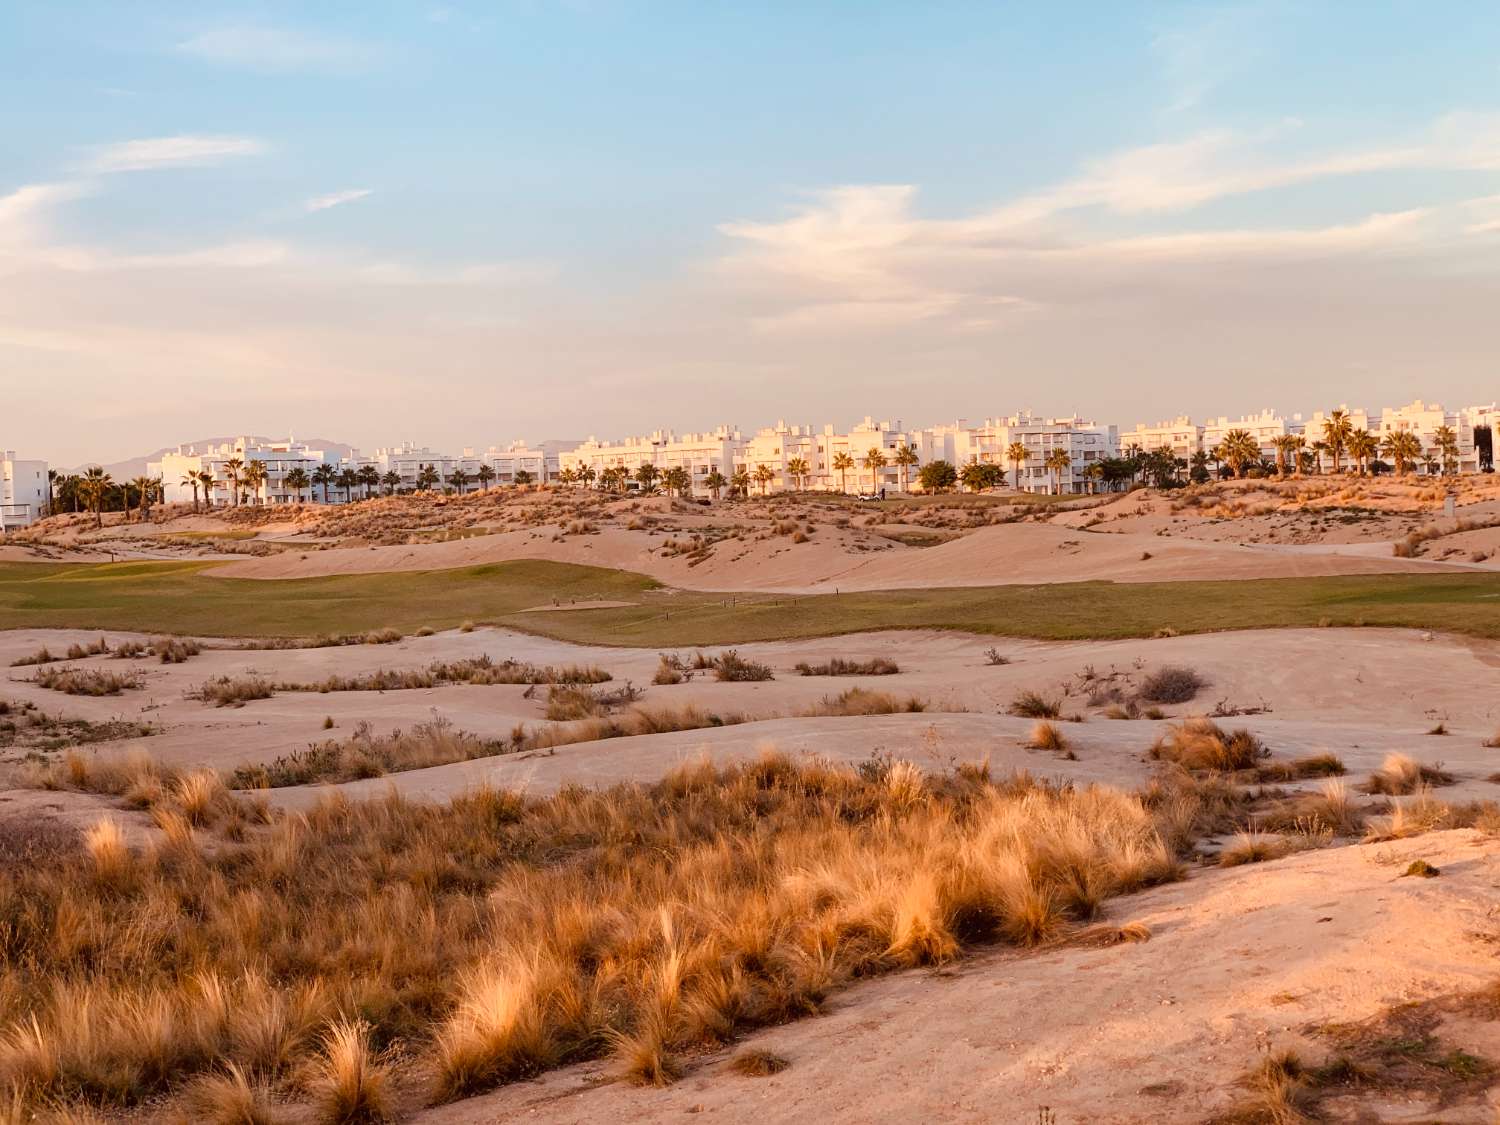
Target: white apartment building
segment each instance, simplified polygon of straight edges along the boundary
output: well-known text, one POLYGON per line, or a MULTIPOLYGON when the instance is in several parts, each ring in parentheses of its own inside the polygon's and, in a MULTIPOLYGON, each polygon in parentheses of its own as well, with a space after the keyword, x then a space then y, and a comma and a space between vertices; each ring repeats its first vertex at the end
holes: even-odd
POLYGON ((46 461, 18 459, 14 450, 0 451, 0 534, 12 529, 27 526, 44 513, 50 500, 48 466, 46 461))
POLYGON ((1308 425, 1299 413, 1287 418, 1270 409, 1266 409, 1257 414, 1234 419, 1223 417, 1207 420, 1204 425, 1201 439, 1204 450, 1211 450, 1222 442, 1226 433, 1235 430, 1246 430, 1259 445, 1263 457, 1275 460, 1277 439, 1290 434, 1302 434, 1308 425))
POLYGON ((1094 484, 1084 472, 1090 463, 1118 455, 1119 445, 1118 427, 1102 425, 1080 418, 1038 418, 1027 412, 1001 418, 987 419, 981 426, 955 434, 956 466, 973 461, 992 463, 1004 470, 1007 483, 1015 483, 1017 466, 1008 458, 1011 445, 1018 442, 1026 448, 1027 458, 1019 468, 1020 490, 1041 493, 1082 493, 1090 490, 1094 484), (1045 466, 1046 458, 1058 448, 1068 453, 1069 467, 1060 476, 1045 466))
POLYGON ((647 436, 629 437, 617 442, 600 441, 594 436, 559 453, 559 469, 577 471, 591 469, 596 480, 608 469, 622 469, 633 478, 642 464, 653 464, 660 474, 673 467, 681 467, 689 473, 693 491, 702 494, 707 492, 706 478, 716 469, 726 480, 732 476, 738 463, 742 463, 744 440, 739 430, 720 425, 715 431, 678 435, 670 430, 658 430, 647 436))
POLYGON ((287 503, 296 499, 296 493, 286 482, 287 475, 298 467, 310 476, 321 464, 343 467, 338 455, 330 451, 314 449, 289 437, 286 441, 269 441, 243 436, 228 442, 207 444, 203 447, 183 446, 147 466, 147 474, 162 481, 164 501, 171 503, 191 502, 194 497, 193 479, 206 472, 213 478, 208 486, 199 485, 197 496, 211 507, 231 506, 236 502, 234 480, 239 479, 243 493, 244 466, 253 461, 263 463, 267 479, 258 494, 249 496, 250 503, 287 503))
POLYGON ((1190 417, 1184 415, 1168 421, 1161 421, 1154 425, 1138 424, 1134 430, 1122 434, 1120 440, 1120 451, 1127 451, 1134 447, 1143 453, 1151 453, 1164 448, 1170 450, 1176 458, 1190 463, 1193 456, 1203 448, 1204 436, 1204 427, 1194 423, 1190 417))

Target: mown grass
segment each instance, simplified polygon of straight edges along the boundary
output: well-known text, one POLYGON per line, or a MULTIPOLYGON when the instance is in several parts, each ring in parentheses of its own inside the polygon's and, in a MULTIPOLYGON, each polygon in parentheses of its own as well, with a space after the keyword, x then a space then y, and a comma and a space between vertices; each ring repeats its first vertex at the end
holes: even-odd
POLYGON ((575 642, 661 647, 729 644, 830 635, 876 629, 929 628, 1053 639, 1150 636, 1168 627, 1179 633, 1311 625, 1408 627, 1500 638, 1500 575, 1400 575, 1126 584, 1099 582, 868 592, 805 596, 669 591, 650 578, 622 571, 541 561, 518 561, 450 570, 267 581, 210 577, 206 562, 151 562, 79 565, 0 563, 0 628, 39 627, 102 628, 191 635, 259 637, 351 633, 378 627, 446 629, 474 619, 575 642), (522 612, 558 599, 631 601, 636 604, 559 614, 522 612))

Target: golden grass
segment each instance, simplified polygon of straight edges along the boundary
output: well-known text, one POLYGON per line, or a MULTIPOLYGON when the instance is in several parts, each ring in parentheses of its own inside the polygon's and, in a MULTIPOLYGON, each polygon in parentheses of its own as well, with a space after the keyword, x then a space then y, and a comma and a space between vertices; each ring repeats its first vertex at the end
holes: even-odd
POLYGON ((1173 762, 1191 771, 1206 770, 1225 772, 1253 769, 1268 753, 1261 744, 1248 730, 1242 729, 1227 733, 1210 719, 1197 717, 1170 726, 1149 752, 1153 759, 1173 762))
POLYGON ((893 660, 878 657, 865 661, 853 661, 836 657, 820 664, 811 664, 803 661, 795 665, 795 670, 802 676, 890 675, 900 673, 899 665, 893 660))
POLYGON ((1369 793, 1397 796, 1416 793, 1423 786, 1452 784, 1455 777, 1438 766, 1422 765, 1404 754, 1390 753, 1384 760, 1380 768, 1372 773, 1365 783, 1365 791, 1369 793))
POLYGON ((1028 745, 1035 749, 1055 751, 1063 751, 1068 749, 1068 741, 1056 724, 1047 720, 1040 720, 1033 726, 1028 745))
POLYGON ((992 782, 977 770, 930 778, 903 762, 873 774, 771 754, 734 768, 688 763, 655 785, 567 790, 541 800, 481 789, 442 806, 387 799, 357 805, 333 796, 310 811, 207 846, 186 825, 192 785, 161 781, 160 821, 177 825, 167 840, 123 856, 107 828, 80 849, 0 871, 0 1090, 37 1109, 59 1099, 70 1105, 178 1104, 196 1083, 236 1065, 245 1080, 280 1096, 307 1088, 323 1121, 376 1120, 390 1109, 395 1084, 425 1076, 434 1100, 456 1097, 566 1062, 609 1055, 627 1080, 669 1082, 697 1047, 729 1041, 740 1030, 814 1012, 827 994, 857 976, 952 959, 973 943, 1045 943, 1093 919, 1107 898, 1180 875, 1179 865, 1142 800, 1109 789, 1053 787, 1021 777, 992 782))
POLYGON ((58 668, 42 666, 31 681, 41 687, 71 695, 96 696, 118 695, 128 689, 138 689, 143 686, 138 672, 121 673, 93 668, 68 667, 58 668))
POLYGON ((914 696, 900 698, 892 694, 855 687, 846 690, 835 696, 827 696, 800 713, 805 716, 858 716, 922 712, 927 709, 926 701, 914 696))

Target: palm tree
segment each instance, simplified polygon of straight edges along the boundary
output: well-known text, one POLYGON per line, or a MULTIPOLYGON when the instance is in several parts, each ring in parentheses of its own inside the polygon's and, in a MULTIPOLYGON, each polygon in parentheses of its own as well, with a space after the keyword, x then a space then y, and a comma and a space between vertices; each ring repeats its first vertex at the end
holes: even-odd
POLYGON ((705 476, 704 485, 709 491, 714 500, 718 500, 723 489, 727 486, 729 482, 718 468, 714 468, 705 476))
POLYGON ((1020 473, 1027 460, 1027 449, 1024 443, 1020 441, 1014 441, 1006 448, 1006 458, 1012 464, 1015 491, 1020 491, 1020 473))
POLYGON ((364 486, 366 499, 370 498, 372 488, 380 486, 380 472, 373 464, 365 464, 356 472, 360 483, 364 486))
POLYGON ((596 472, 591 466, 585 465, 577 470, 578 479, 587 487, 591 487, 597 476, 596 472))
POLYGON ((495 471, 487 462, 481 464, 476 472, 476 477, 481 485, 483 491, 487 492, 491 482, 495 477, 495 471))
POLYGON ((1423 450, 1422 459, 1422 463, 1425 474, 1430 477, 1436 475, 1439 468, 1440 463, 1438 458, 1435 454, 1433 448, 1429 447, 1423 450))
POLYGON ((902 443, 896 450, 892 456, 892 463, 901 470, 902 492, 905 493, 909 491, 909 484, 910 470, 920 464, 920 459, 914 447, 902 443))
POLYGON ((743 497, 747 497, 751 481, 750 473, 741 465, 733 473, 730 480, 731 488, 743 497))
POLYGON ((1365 475, 1368 464, 1377 454, 1379 447, 1377 439, 1365 429, 1352 430, 1345 443, 1347 452, 1356 461, 1360 475, 1365 475))
POLYGON ((1456 433, 1451 427, 1445 425, 1434 430, 1433 443, 1440 456, 1444 475, 1457 474, 1459 462, 1459 448, 1456 433))
POLYGON ((193 495, 193 510, 196 514, 199 510, 199 480, 198 473, 190 471, 184 475, 178 485, 191 487, 193 495))
POLYGON ((231 458, 224 463, 224 469, 231 482, 232 495, 235 507, 239 506, 240 498, 240 471, 244 466, 244 462, 239 458, 231 458))
POLYGON ((205 509, 212 509, 213 505, 211 493, 214 482, 213 474, 207 470, 202 470, 197 475, 203 489, 204 505, 205 509))
POLYGON ((102 508, 114 485, 112 477, 99 466, 92 466, 86 470, 80 479, 78 487, 79 494, 86 507, 96 515, 96 528, 102 528, 102 508))
POLYGON ((847 482, 846 475, 848 470, 853 468, 855 464, 853 457, 846 451, 841 450, 835 453, 832 459, 832 466, 835 471, 839 472, 842 492, 847 493, 847 482))
POLYGON ((805 480, 810 474, 808 462, 801 456, 790 459, 787 465, 787 472, 793 480, 794 488, 800 492, 805 486, 805 480))
POLYGON ((1310 448, 1314 463, 1316 475, 1322 475, 1323 469, 1323 455, 1328 452, 1328 446, 1326 442, 1321 440, 1316 440, 1311 443, 1310 448))
POLYGON ((448 477, 448 484, 454 487, 458 492, 460 496, 464 495, 469 478, 467 473, 460 467, 455 467, 450 473, 448 477))
POLYGON ((1380 443, 1380 448, 1393 462, 1398 475, 1405 475, 1409 469, 1423 455, 1420 439, 1412 432, 1405 430, 1394 430, 1387 433, 1380 443))
POLYGON ((393 495, 402 482, 400 475, 393 470, 388 470, 381 478, 381 483, 387 496, 393 495))
POLYGON ((644 462, 636 470, 635 477, 641 487, 642 493, 647 494, 653 493, 660 472, 654 463, 644 462))
POLYGON ((519 487, 530 485, 534 479, 533 475, 529 470, 521 469, 515 472, 513 478, 513 483, 519 487))
POLYGON ((1220 447, 1220 457, 1230 468, 1237 479, 1243 479, 1246 469, 1259 461, 1261 456, 1259 444, 1249 432, 1243 429, 1234 429, 1224 434, 1220 447))
POLYGON ((429 490, 441 482, 441 475, 432 464, 422 464, 416 477, 416 483, 418 490, 423 491, 429 490))
POLYGON ((1341 458, 1345 452, 1352 452, 1349 447, 1350 439, 1354 432, 1352 421, 1344 410, 1334 410, 1327 421, 1323 422, 1323 439, 1332 461, 1332 472, 1338 474, 1341 468, 1341 458))
POLYGON ((888 463, 887 456, 877 447, 871 447, 863 458, 863 466, 872 472, 872 494, 879 491, 879 473, 888 463))
POLYGON ((1089 489, 1091 493, 1096 493, 1104 476, 1104 462, 1096 460, 1085 465, 1082 471, 1082 475, 1089 483, 1089 489))
POLYGON ((763 463, 757 466, 754 473, 754 480, 760 487, 763 496, 765 496, 770 482, 775 479, 776 473, 767 465, 763 463))
POLYGON ((335 483, 343 491, 346 504, 350 503, 352 498, 351 494, 353 489, 359 485, 358 474, 351 467, 346 467, 338 472, 335 483))
POLYGON ((1276 451, 1276 468, 1279 476, 1284 477, 1288 475, 1288 463, 1295 467, 1296 452, 1303 440, 1299 435, 1289 434, 1284 434, 1274 438, 1274 444, 1276 451))
POLYGON ((674 492, 681 497, 686 497, 691 486, 691 478, 687 470, 680 466, 671 466, 663 475, 663 484, 670 497, 674 492))
POLYGON ((313 482, 322 487, 323 503, 327 504, 329 500, 329 487, 335 483, 337 476, 337 472, 332 465, 324 463, 317 466, 313 473, 311 478, 313 482))
POLYGON ((267 480, 267 471, 265 465, 262 461, 253 459, 244 467, 243 480, 244 486, 251 491, 257 503, 261 500, 261 491, 267 480))
POLYGON ((1055 485, 1055 494, 1061 494, 1062 488, 1062 474, 1072 468, 1072 458, 1066 449, 1059 447, 1049 451, 1044 461, 1044 467, 1053 474, 1055 485))
POLYGON ((307 471, 302 466, 295 466, 284 475, 284 485, 292 490, 295 502, 300 506, 302 502, 302 492, 309 487, 311 479, 307 471))

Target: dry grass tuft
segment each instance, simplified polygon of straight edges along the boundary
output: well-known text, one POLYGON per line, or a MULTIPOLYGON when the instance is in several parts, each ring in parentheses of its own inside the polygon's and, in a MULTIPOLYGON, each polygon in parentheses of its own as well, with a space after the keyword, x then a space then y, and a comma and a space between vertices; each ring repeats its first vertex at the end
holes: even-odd
POLYGON ((212 1125, 276 1125, 278 1118, 272 1109, 267 1089, 262 1085, 252 1083, 240 1066, 231 1061, 219 1072, 207 1074, 193 1081, 187 1088, 184 1100, 192 1121, 212 1125))
POLYGON ((766 1077, 785 1071, 790 1065, 788 1060, 767 1050, 756 1048, 745 1048, 736 1053, 727 1066, 737 1074, 749 1077, 766 1077))
POLYGON ((1054 751, 1062 751, 1068 749, 1068 742, 1060 729, 1052 721, 1042 720, 1036 723, 1032 730, 1028 745, 1035 749, 1054 751))
POLYGON ((720 655, 713 663, 713 669, 716 680, 727 682, 767 681, 774 678, 771 668, 765 664, 747 660, 740 657, 736 650, 728 650, 720 655))
POLYGON ((1378 770, 1372 773, 1365 784, 1364 789, 1367 793, 1395 796, 1415 794, 1421 786, 1453 784, 1455 777, 1438 766, 1422 765, 1404 754, 1392 753, 1387 756, 1378 770))
POLYGON ((858 716, 923 712, 928 707, 926 702, 914 696, 903 699, 888 693, 853 687, 833 697, 826 696, 816 704, 800 713, 805 716, 858 716))
POLYGON ((1150 702, 1168 704, 1179 704, 1191 701, 1205 684, 1205 680, 1195 670, 1180 666, 1165 666, 1149 673, 1143 678, 1138 693, 1141 698, 1150 702))
POLYGON ((1268 753, 1260 742, 1248 730, 1242 729, 1227 733, 1210 719, 1195 717, 1170 726, 1149 752, 1153 759, 1173 762, 1190 771, 1208 770, 1226 772, 1253 769, 1268 753))
POLYGON ((226 675, 205 681, 191 696, 218 707, 242 707, 246 702, 270 698, 275 692, 271 682, 260 676, 248 675, 231 677, 226 675))
POLYGON ((507 753, 514 748, 504 741, 486 739, 454 729, 450 720, 439 716, 406 732, 398 729, 387 735, 376 735, 369 724, 361 721, 350 738, 311 744, 307 749, 276 757, 271 763, 248 763, 235 768, 226 779, 229 786, 238 789, 274 788, 318 782, 346 782, 507 753))
MULTIPOLYGON (((928 777, 906 762, 867 772, 772 754, 728 768, 689 762, 653 786, 573 787, 541 799, 481 789, 444 804, 337 798, 231 839, 194 832, 184 810, 202 805, 195 776, 137 769, 134 784, 155 783, 160 820, 173 840, 122 860, 107 829, 91 845, 0 868, 0 1099, 14 1094, 30 1113, 60 1100, 68 1105, 185 1107, 190 1088, 233 1065, 276 1098, 306 1091, 321 1121, 382 1121, 393 1111, 395 1087, 425 1075, 436 1098, 460 1096, 561 1064, 613 1054, 619 1072, 636 1082, 669 1082, 692 1051, 811 1011, 846 982, 891 970, 946 961, 983 942, 1036 945, 1092 922, 1107 899, 1181 874, 1154 812, 1138 798, 1105 789, 1046 785, 1023 776, 992 780, 978 770, 928 777), (100 879, 101 860, 128 864, 128 878, 100 879)), ((244 1084, 231 1077, 214 1101, 245 1106, 244 1084)))
POLYGON ((1008 713, 1015 716, 1042 719, 1058 719, 1061 714, 1061 706, 1060 702, 1046 698, 1034 690, 1028 690, 1017 696, 1009 706, 1008 713))
POLYGON ((835 657, 824 663, 814 665, 803 661, 795 665, 795 669, 801 676, 843 676, 866 675, 886 675, 899 674, 900 668, 895 661, 879 657, 864 661, 852 661, 835 657))
POLYGON ((1218 864, 1224 868, 1262 862, 1283 857, 1292 850, 1292 844, 1287 840, 1258 831, 1251 830, 1240 834, 1223 847, 1218 856, 1218 864))
POLYGON ((41 667, 32 681, 41 687, 71 695, 92 696, 96 697, 118 695, 126 690, 142 688, 141 674, 134 672, 120 673, 94 668, 81 668, 69 666, 63 668, 41 667))
POLYGON ((388 1069, 376 1057, 368 1040, 368 1029, 365 1024, 341 1019, 331 1026, 323 1039, 321 1056, 314 1065, 308 1086, 317 1112, 319 1125, 379 1125, 394 1118, 394 1108, 388 1069))

